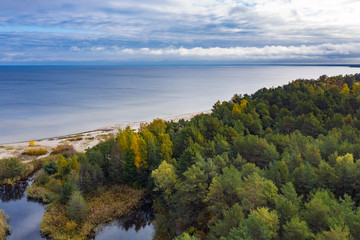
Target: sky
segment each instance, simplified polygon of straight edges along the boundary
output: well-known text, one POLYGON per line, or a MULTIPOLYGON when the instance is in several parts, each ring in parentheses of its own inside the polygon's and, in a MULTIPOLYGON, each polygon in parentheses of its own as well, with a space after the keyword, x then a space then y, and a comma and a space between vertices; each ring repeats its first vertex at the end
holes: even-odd
POLYGON ((192 64, 201 63, 205 64, 287 63, 312 63, 352 64, 360 62, 360 1, 356 0, 145 0, 16 0, 0 0, 0 65, 73 64, 192 64))

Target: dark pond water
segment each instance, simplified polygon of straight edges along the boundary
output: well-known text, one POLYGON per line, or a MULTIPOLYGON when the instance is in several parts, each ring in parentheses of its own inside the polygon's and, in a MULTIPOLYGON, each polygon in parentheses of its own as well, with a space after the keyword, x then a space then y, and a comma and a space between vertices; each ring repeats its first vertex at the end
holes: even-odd
MULTIPOLYGON (((0 209, 4 210, 5 214, 10 217, 11 235, 6 238, 8 240, 23 240, 32 239, 30 240, 47 239, 42 236, 41 237, 39 224, 40 224, 46 206, 38 202, 27 199, 26 192, 27 186, 31 185, 33 181, 31 178, 26 181, 23 181, 12 187, 10 186, 0 186, 0 209)), ((114 239, 139 240, 144 240, 151 239, 154 231, 153 223, 154 217, 151 203, 146 203, 136 211, 113 222, 105 225, 98 229, 95 238, 97 240, 110 240, 114 239)))
POLYGON ((96 235, 95 240, 108 240, 112 239, 127 240, 151 240, 154 232, 154 216, 151 203, 145 203, 142 207, 128 215, 120 218, 118 220, 108 224, 103 225, 102 227, 98 229, 96 235))
POLYGON ((45 239, 40 233, 39 223, 40 223, 46 206, 38 202, 28 200, 26 194, 26 187, 32 183, 31 179, 21 182, 12 187, 10 186, 0 186, 0 209, 4 210, 5 214, 10 217, 11 235, 7 237, 7 240, 18 240, 29 239, 34 240, 41 239, 45 239))

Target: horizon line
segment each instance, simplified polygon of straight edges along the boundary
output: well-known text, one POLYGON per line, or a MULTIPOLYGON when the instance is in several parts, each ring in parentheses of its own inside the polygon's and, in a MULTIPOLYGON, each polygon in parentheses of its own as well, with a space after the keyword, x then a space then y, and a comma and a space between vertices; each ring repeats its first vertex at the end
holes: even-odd
POLYGON ((180 66, 178 67, 184 66, 188 67, 195 66, 328 66, 349 67, 360 68, 360 64, 348 63, 227 63, 207 63, 209 64, 201 63, 197 63, 187 64, 183 63, 175 64, 177 63, 157 64, 143 64, 145 63, 138 64, 134 63, 122 64, 104 64, 100 63, 86 64, 81 63, 77 64, 58 64, 7 64, 1 65, 0 63, 0 68, 5 67, 132 67, 151 66, 155 66, 153 67, 160 66, 180 66))

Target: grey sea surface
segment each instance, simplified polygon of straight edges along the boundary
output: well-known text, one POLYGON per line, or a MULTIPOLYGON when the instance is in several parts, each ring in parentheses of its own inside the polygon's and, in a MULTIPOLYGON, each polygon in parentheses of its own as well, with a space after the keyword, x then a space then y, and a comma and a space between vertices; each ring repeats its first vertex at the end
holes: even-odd
POLYGON ((96 129, 103 126, 121 123, 125 124, 137 121, 150 121, 155 118, 198 112, 211 109, 215 101, 228 101, 235 94, 251 94, 264 87, 268 88, 280 86, 297 79, 316 79, 321 75, 325 74, 329 76, 343 74, 351 74, 360 72, 360 68, 353 68, 342 66, 132 66, 32 66, 20 67, 0 67, 0 143, 7 143, 39 139, 81 132, 96 129))

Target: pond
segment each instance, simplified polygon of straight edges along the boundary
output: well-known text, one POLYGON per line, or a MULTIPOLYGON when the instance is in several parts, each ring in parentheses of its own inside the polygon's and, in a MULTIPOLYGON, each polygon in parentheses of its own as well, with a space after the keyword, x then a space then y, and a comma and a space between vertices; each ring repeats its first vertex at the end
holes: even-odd
POLYGON ((152 204, 149 202, 143 205, 143 206, 130 214, 120 218, 112 223, 106 224, 101 227, 97 229, 95 240, 108 240, 112 239, 127 240, 151 240, 154 232, 154 215, 152 207, 152 204))
POLYGON ((40 233, 40 229, 39 225, 41 221, 43 214, 45 210, 45 205, 35 201, 28 200, 26 194, 26 190, 27 186, 31 185, 33 181, 31 178, 26 181, 22 181, 14 186, 0 186, 0 209, 4 210, 5 214, 10 217, 9 223, 11 227, 11 235, 6 238, 8 240, 15 240, 30 239, 34 240, 41 239, 45 239, 40 233))
MULTIPOLYGON (((11 235, 6 238, 8 240, 15 240, 32 239, 30 240, 47 239, 41 235, 39 225, 41 221, 46 205, 32 200, 27 199, 26 192, 26 188, 33 183, 33 179, 28 179, 28 180, 20 182, 14 186, 0 186, 0 209, 4 210, 5 214, 11 218, 9 222, 11 229, 11 235)), ((114 222, 104 225, 96 231, 95 240, 127 239, 128 240, 151 240, 154 230, 153 222, 154 220, 154 216, 151 203, 145 203, 142 207, 128 215, 120 218, 114 222)))

